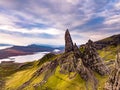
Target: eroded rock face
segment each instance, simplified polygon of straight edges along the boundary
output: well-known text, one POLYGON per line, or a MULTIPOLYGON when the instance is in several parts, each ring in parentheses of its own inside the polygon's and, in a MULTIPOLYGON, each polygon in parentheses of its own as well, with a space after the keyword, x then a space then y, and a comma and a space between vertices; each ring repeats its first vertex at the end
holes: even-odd
POLYGON ((75 56, 74 52, 71 52, 67 53, 63 55, 58 59, 59 63, 61 69, 60 72, 66 74, 66 73, 75 72, 76 70, 78 60, 75 56))
POLYGON ((76 57, 79 58, 83 55, 82 54, 79 49, 77 45, 76 44, 75 42, 73 49, 74 47, 74 52, 76 57))
POLYGON ((65 33, 65 51, 66 53, 72 51, 73 51, 73 44, 68 28, 65 33))
POLYGON ((115 67, 111 74, 111 76, 110 76, 108 81, 107 82, 105 86, 105 90, 120 90, 120 53, 117 55, 117 59, 115 63, 115 67))
POLYGON ((97 52, 94 44, 93 41, 89 40, 87 44, 86 42, 84 53, 82 54, 84 54, 82 59, 85 66, 90 68, 94 71, 95 71, 101 75, 109 74, 108 73, 108 69, 105 64, 104 64, 102 60, 99 56, 97 52))
MULTIPOLYGON (((91 84, 93 88, 93 90, 97 90, 97 87, 98 81, 94 75, 94 73, 91 68, 87 67, 83 64, 82 59, 81 60, 80 55, 81 57, 80 52, 78 48, 76 44, 74 47, 74 51, 69 52, 64 54, 60 57, 59 56, 58 62, 59 60, 60 72, 64 74, 68 74, 72 72, 77 73, 81 76, 81 78, 87 82, 88 81, 92 82, 92 84, 91 84)), ((86 87, 87 89, 87 86, 86 87)))

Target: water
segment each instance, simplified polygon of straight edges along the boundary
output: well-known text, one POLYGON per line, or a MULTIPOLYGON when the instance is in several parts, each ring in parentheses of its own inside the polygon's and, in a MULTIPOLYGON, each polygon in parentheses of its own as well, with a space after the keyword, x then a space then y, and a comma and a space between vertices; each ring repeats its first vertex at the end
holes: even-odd
POLYGON ((24 62, 28 62, 40 59, 41 58, 46 54, 50 52, 37 52, 39 53, 35 53, 31 55, 27 55, 19 56, 15 56, 8 58, 4 59, 0 59, 0 64, 1 62, 2 61, 9 61, 14 60, 16 62, 23 63, 24 62))
POLYGON ((13 46, 0 46, 0 50, 3 49, 9 48, 13 46))

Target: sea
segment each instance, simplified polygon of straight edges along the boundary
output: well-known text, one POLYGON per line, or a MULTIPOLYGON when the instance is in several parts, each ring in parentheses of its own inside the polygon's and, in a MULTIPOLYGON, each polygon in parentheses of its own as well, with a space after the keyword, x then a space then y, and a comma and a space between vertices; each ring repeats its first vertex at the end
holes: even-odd
MULTIPOLYGON (((42 58, 45 54, 50 53, 48 52, 39 52, 29 55, 16 56, 8 57, 10 58, 0 59, 0 64, 1 62, 2 61, 14 61, 18 63, 29 62, 37 60, 42 58)), ((0 49, 3 49, 11 47, 9 46, 4 46, 0 47, 0 49)))

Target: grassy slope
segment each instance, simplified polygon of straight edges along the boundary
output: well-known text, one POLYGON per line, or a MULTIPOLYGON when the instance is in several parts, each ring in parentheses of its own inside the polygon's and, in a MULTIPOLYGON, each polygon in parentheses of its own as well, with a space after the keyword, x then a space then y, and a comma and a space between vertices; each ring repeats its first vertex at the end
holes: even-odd
POLYGON ((21 71, 20 71, 8 77, 6 83, 6 89, 10 90, 14 89, 13 90, 15 89, 24 83, 31 78, 33 73, 35 72, 36 68, 31 68, 33 69, 29 69, 21 71))
MULTIPOLYGON (((41 87, 36 88, 39 90, 47 90, 45 89, 52 90, 86 90, 86 85, 84 79, 83 81, 79 75, 76 75, 74 78, 70 79, 69 80, 69 75, 67 75, 59 73, 59 69, 61 68, 57 67, 55 74, 50 77, 46 83, 41 87)), ((32 77, 33 73, 39 68, 37 65, 38 62, 37 61, 32 65, 35 65, 31 68, 26 68, 13 74, 8 77, 7 76, 6 85, 6 90, 12 90, 12 89, 14 90, 19 86, 21 85, 32 77)), ((103 59, 107 62, 111 60, 115 60, 116 50, 117 50, 116 47, 112 46, 108 46, 110 47, 104 48, 104 49, 100 51, 100 49, 98 52, 103 59)), ((44 73, 43 74, 39 76, 32 81, 29 86, 28 86, 23 90, 34 90, 34 85, 40 83, 41 80, 43 79, 44 73)), ((99 82, 98 86, 98 90, 102 90, 102 87, 103 89, 105 83, 108 78, 108 76, 104 76, 104 77, 99 75, 95 73, 95 75, 97 78, 99 82)), ((45 62, 41 62, 44 63, 48 61, 55 59, 52 56, 51 60, 50 58, 46 58, 46 61, 44 57, 45 62)), ((74 75, 74 73, 73 73, 70 75, 74 75)), ((41 63, 39 64, 42 65, 41 63)), ((90 88, 89 86, 88 88, 90 88)))
MULTIPOLYGON (((35 71, 36 72, 39 68, 41 64, 42 65, 44 63, 54 59, 55 58, 57 57, 53 55, 45 55, 41 60, 41 62, 37 61, 31 62, 29 62, 24 65, 22 65, 24 66, 20 68, 19 71, 13 74, 8 76, 6 79, 6 83, 5 90, 14 90, 30 79, 33 75, 35 71)), ((33 85, 40 82, 42 80, 43 76, 42 75, 38 77, 33 80, 32 83, 28 86, 30 87, 26 87, 25 90, 34 90, 33 85)))
MULTIPOLYGON (((73 72, 70 76, 68 75, 63 74, 59 73, 59 69, 61 68, 57 67, 55 74, 50 77, 45 85, 41 87, 39 87, 35 90, 47 90, 45 89, 52 90, 86 90, 85 81, 81 79, 82 78, 78 75, 77 74, 74 78, 70 79, 69 77, 74 75, 74 74, 73 72)), ((34 68, 21 71, 18 72, 12 75, 7 78, 6 89, 7 90, 14 90, 19 86, 23 84, 23 83, 27 81, 31 78, 33 73, 35 72, 37 68, 34 67, 34 68)), ((39 82, 43 79, 44 73, 32 81, 30 85, 25 88, 24 90, 34 90, 34 87, 32 87, 36 84, 41 83, 39 82)), ((105 76, 103 77, 97 74, 95 74, 97 78, 99 81, 99 89, 102 90, 100 89, 104 87, 104 83, 106 82, 107 78, 107 76, 105 76)), ((89 90, 93 90, 91 89, 90 88, 90 84, 89 86, 89 90)))
MULTIPOLYGON (((59 65, 56 70, 55 74, 50 77, 47 82, 42 88, 40 87, 39 86, 38 90, 40 89, 44 89, 43 90, 47 88, 49 89, 56 90, 85 90, 85 84, 84 79, 83 81, 79 75, 77 75, 73 78, 70 79, 68 74, 64 75, 66 74, 62 74, 59 72, 60 68, 59 65)), ((75 74, 73 73, 71 73, 71 76, 75 74)))
POLYGON ((10 65, 0 65, 0 90, 3 90, 5 82, 6 77, 11 75, 16 72, 16 68, 18 67, 18 64, 12 64, 10 65))
POLYGON ((111 60, 115 60, 116 59, 116 55, 117 49, 115 46, 108 46, 110 47, 103 48, 103 49, 98 51, 99 55, 103 58, 103 60, 107 61, 111 60))

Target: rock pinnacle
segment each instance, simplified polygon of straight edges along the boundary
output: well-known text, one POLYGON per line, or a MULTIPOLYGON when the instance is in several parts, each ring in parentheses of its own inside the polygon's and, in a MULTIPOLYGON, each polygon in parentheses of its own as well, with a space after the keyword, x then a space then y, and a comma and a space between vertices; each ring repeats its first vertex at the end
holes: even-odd
POLYGON ((73 51, 73 43, 71 37, 71 36, 68 29, 67 29, 65 33, 65 51, 66 53, 72 51, 73 51))

